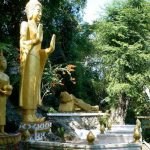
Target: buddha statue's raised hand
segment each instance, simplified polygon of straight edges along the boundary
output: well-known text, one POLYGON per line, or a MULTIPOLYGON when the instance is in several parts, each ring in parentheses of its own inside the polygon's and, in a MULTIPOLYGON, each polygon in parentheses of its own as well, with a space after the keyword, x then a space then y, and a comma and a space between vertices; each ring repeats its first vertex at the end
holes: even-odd
POLYGON ((51 39, 50 46, 50 47, 46 49, 47 54, 48 53, 52 53, 55 49, 55 42, 56 36, 57 35, 53 34, 51 39))
POLYGON ((42 42, 43 38, 43 25, 41 24, 39 24, 38 27, 37 40, 38 41, 42 42))

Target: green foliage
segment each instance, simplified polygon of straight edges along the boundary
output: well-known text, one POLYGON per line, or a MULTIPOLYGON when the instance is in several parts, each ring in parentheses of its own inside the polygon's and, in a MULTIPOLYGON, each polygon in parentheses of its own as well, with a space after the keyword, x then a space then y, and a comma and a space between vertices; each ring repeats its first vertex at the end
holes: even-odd
POLYGON ((56 56, 54 59, 54 63, 60 63, 66 61, 72 61, 76 55, 77 48, 77 44, 79 37, 80 28, 79 21, 81 21, 82 8, 83 9, 84 8, 86 1, 87 0, 81 0, 83 1, 77 0, 57 0, 57 2, 54 0, 50 0, 52 1, 42 1, 43 7, 43 16, 42 21, 43 19, 44 33, 45 39, 49 39, 51 34, 54 33, 56 34, 57 40, 57 45, 58 45, 60 49, 59 50, 62 55, 59 54, 59 60, 56 56))
POLYGON ((11 43, 13 43, 14 46, 17 46, 19 41, 19 28, 20 20, 24 19, 23 18, 23 12, 25 5, 27 1, 23 1, 17 0, 16 1, 12 0, 4 0, 6 1, 1 1, 0 4, 0 22, 0 41, 8 44, 11 43))
POLYGON ((109 117, 110 116, 105 115, 101 117, 100 116, 99 121, 100 125, 102 125, 102 124, 106 127, 109 117))
POLYGON ((50 107, 48 110, 48 113, 57 113, 57 112, 54 108, 50 107))
POLYGON ((18 49, 14 47, 11 43, 7 44, 8 43, 0 43, 0 51, 2 51, 5 58, 6 58, 7 62, 7 68, 6 73, 9 75, 11 84, 11 85, 15 86, 14 85, 19 83, 19 54, 18 49), (12 69, 17 69, 13 71, 12 69))
POLYGON ((18 48, 16 48, 10 43, 0 43, 0 51, 2 51, 4 56, 5 56, 8 61, 8 66, 15 65, 13 64, 18 64, 19 60, 19 53, 17 49, 18 48))
POLYGON ((64 138, 65 131, 63 127, 59 127, 57 130, 58 132, 58 134, 63 140, 64 138))
POLYGON ((114 105, 114 106, 118 107, 118 100, 122 94, 122 102, 129 101, 129 106, 133 109, 135 114, 141 114, 144 109, 150 109, 144 105, 148 102, 143 91, 144 87, 150 85, 150 49, 149 45, 150 41, 149 40, 150 30, 149 25, 150 21, 150 17, 149 13, 150 9, 150 3, 144 0, 127 0, 123 1, 115 1, 112 5, 107 8, 107 12, 105 17, 96 22, 93 26, 96 35, 94 40, 93 38, 93 42, 97 49, 100 56, 101 62, 104 69, 104 76, 107 89, 108 96, 106 99, 110 101, 110 105, 114 105))
POLYGON ((75 82, 75 78, 72 77, 72 72, 74 72, 76 66, 72 65, 73 64, 65 65, 67 64, 54 65, 52 66, 49 60, 47 64, 48 65, 45 69, 43 75, 42 87, 42 91, 41 91, 43 95, 42 98, 42 99, 46 96, 53 93, 51 92, 55 89, 60 87, 61 86, 65 86, 64 83, 65 78, 67 77, 69 81, 73 83, 73 84, 77 83, 75 82))
POLYGON ((93 104, 93 105, 97 103, 98 100, 96 99, 94 89, 93 82, 94 82, 93 78, 94 76, 89 68, 85 67, 84 64, 78 63, 76 65, 76 70, 74 74, 76 75, 74 75, 76 79, 76 84, 74 86, 70 85, 71 86, 67 89, 71 90, 69 92, 74 94, 75 96, 79 98, 84 99, 84 101, 88 103, 93 104))

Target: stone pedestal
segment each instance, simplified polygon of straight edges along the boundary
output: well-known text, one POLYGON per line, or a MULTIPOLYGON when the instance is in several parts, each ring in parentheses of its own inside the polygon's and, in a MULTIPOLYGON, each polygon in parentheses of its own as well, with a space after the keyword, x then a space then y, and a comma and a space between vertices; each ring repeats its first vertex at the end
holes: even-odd
POLYGON ((22 139, 25 140, 31 140, 40 141, 44 140, 46 132, 49 132, 51 127, 51 122, 47 121, 40 123, 21 123, 20 128, 20 130, 22 134, 22 139))
MULTIPOLYGON (((99 112, 97 113, 48 113, 47 116, 49 121, 52 122, 52 132, 55 133, 56 133, 59 128, 62 128, 64 131, 64 136, 66 141, 75 141, 79 139, 82 139, 83 135, 83 133, 81 136, 81 130, 89 132, 89 130, 96 129, 100 130, 99 129, 99 117, 101 117, 105 114, 100 112, 99 112)), ((57 140, 53 140, 51 133, 49 136, 48 134, 48 140, 51 141, 55 141, 57 140)), ((58 131, 58 133, 57 136, 59 133, 58 131)), ((86 135, 87 136, 88 132, 86 135)), ((57 139, 56 137, 55 139, 57 139)))
POLYGON ((19 144, 21 140, 21 134, 19 133, 15 134, 11 134, 5 135, 0 135, 0 150, 7 150, 5 149, 11 150, 9 149, 14 150, 19 150, 19 144))

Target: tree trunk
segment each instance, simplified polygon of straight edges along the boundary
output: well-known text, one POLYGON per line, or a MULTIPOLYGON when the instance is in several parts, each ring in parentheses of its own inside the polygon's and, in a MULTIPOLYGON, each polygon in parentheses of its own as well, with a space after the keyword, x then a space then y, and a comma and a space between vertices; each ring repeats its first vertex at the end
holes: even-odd
POLYGON ((118 103, 116 108, 112 107, 111 110, 111 116, 110 117, 114 124, 118 124, 122 125, 125 124, 125 120, 127 112, 128 105, 129 101, 127 97, 126 98, 126 94, 122 94, 124 93, 120 94, 118 103))

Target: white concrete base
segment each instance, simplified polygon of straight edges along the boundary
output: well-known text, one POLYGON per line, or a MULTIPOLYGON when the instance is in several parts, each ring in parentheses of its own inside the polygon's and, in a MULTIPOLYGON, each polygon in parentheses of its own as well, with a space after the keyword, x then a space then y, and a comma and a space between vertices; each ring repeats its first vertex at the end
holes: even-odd
POLYGON ((98 116, 102 116, 106 113, 103 113, 99 111, 100 112, 94 113, 96 112, 90 113, 82 113, 84 112, 80 113, 79 112, 77 113, 47 113, 47 116, 50 117, 85 117, 92 116, 90 117, 94 116, 94 117, 98 116))
POLYGON ((51 129, 50 130, 51 126, 51 122, 47 121, 39 123, 21 123, 20 127, 20 131, 23 132, 25 132, 27 129, 30 133, 29 141, 30 140, 32 140, 39 141, 44 139, 46 132, 49 132, 51 129))
POLYGON ((30 150, 39 150, 37 149, 44 150, 51 150, 60 149, 77 150, 141 150, 141 148, 142 144, 133 144, 135 143, 130 144, 126 143, 114 144, 96 144, 92 145, 75 143, 74 144, 70 143, 65 143, 53 142, 39 141, 35 142, 37 141, 29 141, 31 142, 27 145, 29 146, 30 150))
POLYGON ((133 134, 135 125, 113 125, 111 130, 107 130, 106 133, 111 134, 133 134))

